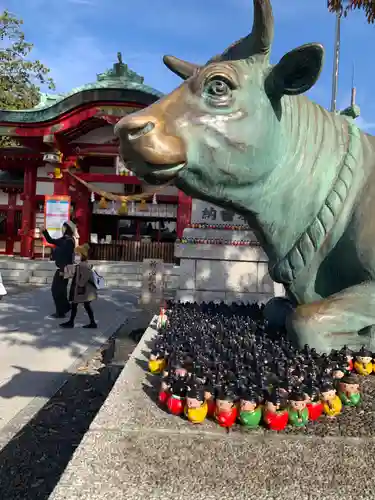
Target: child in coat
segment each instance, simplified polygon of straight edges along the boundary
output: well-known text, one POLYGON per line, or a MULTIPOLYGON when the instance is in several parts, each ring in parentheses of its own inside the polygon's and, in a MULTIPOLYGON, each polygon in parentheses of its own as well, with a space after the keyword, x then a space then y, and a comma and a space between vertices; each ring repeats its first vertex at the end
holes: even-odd
POLYGON ((93 311, 91 307, 91 302, 97 298, 97 290, 92 280, 92 267, 88 262, 89 244, 85 244, 75 248, 75 270, 70 290, 69 299, 71 302, 71 313, 69 321, 62 323, 60 326, 64 328, 73 328, 78 308, 78 304, 83 303, 85 309, 89 317, 90 323, 84 326, 83 328, 97 328, 97 325, 95 321, 93 311))

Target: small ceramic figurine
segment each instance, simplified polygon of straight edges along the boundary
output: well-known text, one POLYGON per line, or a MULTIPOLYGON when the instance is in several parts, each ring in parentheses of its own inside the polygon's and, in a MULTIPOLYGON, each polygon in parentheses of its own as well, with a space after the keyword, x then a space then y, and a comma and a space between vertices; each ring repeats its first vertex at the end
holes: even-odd
POLYGON ((281 431, 285 429, 287 425, 289 416, 287 410, 281 406, 281 400, 279 395, 276 391, 267 397, 263 413, 263 420, 266 425, 270 430, 281 431))
POLYGON ((306 390, 308 395, 307 406, 310 421, 315 421, 322 415, 323 411, 323 404, 320 399, 320 395, 318 390, 315 386, 311 386, 306 390))
POLYGON ((168 322, 168 316, 166 315, 166 311, 164 307, 162 307, 161 306, 160 311, 157 321, 157 328, 158 330, 162 328, 167 326, 168 322))
POLYGON ((216 403, 215 418, 219 425, 229 430, 234 424, 236 420, 237 416, 237 409, 235 405, 234 400, 235 396, 230 389, 222 388, 218 390, 216 398, 216 403))
POLYGON ((174 415, 182 415, 184 411, 184 407, 186 391, 186 381, 184 377, 177 377, 173 381, 171 387, 171 394, 167 402, 167 406, 170 413, 174 415))
POLYGON ((346 368, 348 372, 352 372, 354 367, 353 358, 353 351, 350 349, 345 345, 340 351, 340 355, 341 353, 345 358, 347 362, 347 368, 346 368))
POLYGON ((323 409, 325 413, 328 417, 334 417, 341 413, 342 407, 342 403, 340 399, 337 395, 333 383, 327 382, 322 385, 321 390, 321 396, 323 404, 323 409))
POLYGON ((207 385, 206 384, 204 395, 204 397, 207 403, 207 407, 208 411, 207 412, 207 416, 214 419, 216 407, 216 402, 214 398, 213 392, 213 388, 211 386, 207 385))
POLYGON ((362 346, 361 350, 357 353, 354 363, 354 368, 357 373, 361 375, 366 376, 372 373, 373 369, 372 358, 372 354, 368 350, 363 347, 362 346))
POLYGON ((240 423, 244 426, 248 428, 254 428, 258 427, 262 417, 262 409, 259 403, 259 399, 256 393, 251 390, 249 390, 242 393, 240 402, 239 407, 239 417, 240 423))
POLYGON ((154 374, 159 374, 163 372, 166 366, 166 360, 161 353, 157 350, 153 350, 150 355, 150 357, 148 365, 149 371, 154 374))
POLYGON ((289 400, 288 419, 290 424, 297 427, 301 427, 306 425, 308 421, 309 417, 309 413, 307 407, 307 402, 305 396, 302 392, 295 391, 289 396, 289 400))
POLYGON ((170 396, 170 391, 172 379, 168 372, 164 371, 163 373, 163 377, 160 388, 158 396, 158 399, 161 404, 166 404, 170 396))
POLYGON ((359 384, 357 379, 353 375, 349 375, 342 378, 339 383, 338 394, 342 402, 346 406, 357 406, 361 401, 361 396, 359 390, 359 384))
POLYGON ((207 415, 208 408, 207 403, 204 398, 204 391, 196 385, 191 385, 193 386, 187 388, 185 410, 185 414, 189 421, 194 424, 198 424, 203 422, 207 415))

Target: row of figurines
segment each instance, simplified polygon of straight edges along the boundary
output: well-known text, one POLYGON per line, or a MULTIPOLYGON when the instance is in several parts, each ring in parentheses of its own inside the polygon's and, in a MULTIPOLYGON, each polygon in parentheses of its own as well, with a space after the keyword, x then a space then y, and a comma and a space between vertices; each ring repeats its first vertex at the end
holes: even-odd
POLYGON ((284 430, 288 423, 300 428, 309 422, 317 420, 323 413, 329 417, 335 417, 341 413, 343 405, 353 407, 359 405, 361 398, 357 376, 349 374, 335 380, 323 380, 319 388, 315 386, 293 389, 289 394, 285 389, 279 388, 270 389, 264 393, 258 387, 243 387, 239 390, 235 390, 227 386, 220 386, 215 389, 194 377, 183 368, 179 368, 173 375, 167 375, 163 377, 158 397, 160 403, 166 406, 172 415, 185 415, 189 421, 195 424, 201 423, 208 417, 214 418, 220 426, 228 429, 232 427, 237 420, 244 426, 251 428, 259 426, 262 421, 269 429, 279 431, 284 430))
POLYGON ((308 422, 317 420, 323 413, 329 417, 335 417, 341 413, 343 406, 357 406, 361 401, 358 380, 352 375, 346 375, 335 384, 327 381, 322 384, 319 391, 313 387, 311 393, 294 390, 289 394, 285 394, 282 389, 271 391, 265 397, 261 397, 255 389, 244 388, 241 397, 236 397, 234 392, 227 388, 218 389, 215 394, 197 384, 185 385, 185 390, 178 390, 177 394, 163 381, 159 393, 159 402, 167 407, 170 413, 174 415, 185 415, 189 421, 195 424, 202 423, 207 417, 214 418, 220 426, 228 429, 232 427, 237 420, 244 426, 248 428, 254 428, 260 425, 262 421, 271 430, 279 431, 284 430, 288 423, 297 427, 305 426, 308 422))
MULTIPOLYGON (((365 348, 361 348, 361 349, 355 356, 347 353, 346 360, 348 364, 344 371, 354 371, 360 375, 365 376, 375 373, 375 356, 371 352, 366 350, 365 348)), ((149 360, 148 367, 150 372, 154 374, 159 374, 163 372, 167 364, 167 360, 166 359, 161 352, 152 352, 149 360)))

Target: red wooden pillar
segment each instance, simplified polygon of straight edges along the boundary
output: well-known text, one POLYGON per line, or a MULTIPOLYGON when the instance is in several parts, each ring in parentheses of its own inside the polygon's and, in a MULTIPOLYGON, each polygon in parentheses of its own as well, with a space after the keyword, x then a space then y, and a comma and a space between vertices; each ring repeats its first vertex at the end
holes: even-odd
POLYGON ((80 244, 88 243, 90 238, 91 224, 90 194, 87 188, 76 182, 75 210, 75 214, 78 232, 80 237, 80 244))
POLYGON ((181 238, 183 234, 183 230, 189 225, 191 221, 192 199, 191 197, 185 194, 179 190, 178 193, 177 221, 176 228, 177 238, 181 238))
POLYGON ((6 234, 6 255, 13 255, 14 251, 14 246, 15 236, 14 232, 15 230, 14 226, 15 218, 17 194, 16 192, 9 192, 8 197, 8 209, 7 213, 6 234))
POLYGON ((24 173, 24 185, 22 213, 21 245, 20 252, 21 257, 31 258, 33 255, 33 232, 35 224, 35 208, 36 185, 37 169, 36 165, 31 164, 27 164, 24 173))

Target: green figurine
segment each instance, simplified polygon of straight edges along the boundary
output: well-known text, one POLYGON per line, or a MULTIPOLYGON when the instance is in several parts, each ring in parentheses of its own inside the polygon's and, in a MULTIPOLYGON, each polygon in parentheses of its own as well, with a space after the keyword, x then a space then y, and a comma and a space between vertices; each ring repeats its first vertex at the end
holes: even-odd
POLYGON ((256 393, 252 390, 248 390, 243 393, 241 398, 240 403, 239 419, 242 425, 248 428, 253 429, 259 426, 260 421, 262 417, 262 410, 259 404, 259 399, 256 393))
POLYGON ((356 377, 352 375, 347 375, 340 380, 338 387, 338 394, 342 402, 346 406, 355 406, 359 405, 361 401, 361 397, 359 389, 359 385, 358 381, 356 377))
POLYGON ((296 392, 292 392, 289 398, 289 406, 288 410, 289 418, 289 423, 297 427, 301 427, 305 426, 308 422, 309 416, 306 397, 303 393, 295 391, 296 392))

